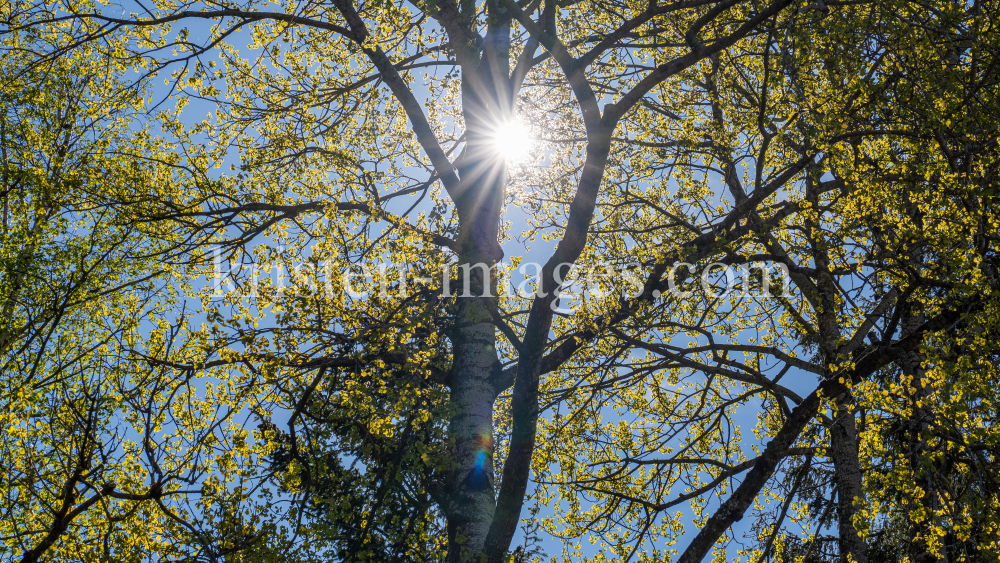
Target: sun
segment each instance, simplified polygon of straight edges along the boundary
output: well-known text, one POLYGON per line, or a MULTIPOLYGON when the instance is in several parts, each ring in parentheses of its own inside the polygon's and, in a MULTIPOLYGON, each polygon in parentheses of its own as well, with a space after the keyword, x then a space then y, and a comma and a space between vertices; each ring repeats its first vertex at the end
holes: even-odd
POLYGON ((494 141, 496 149, 501 156, 508 162, 514 162, 523 160, 528 156, 532 142, 530 131, 524 124, 519 121, 513 120, 499 126, 495 132, 494 141))

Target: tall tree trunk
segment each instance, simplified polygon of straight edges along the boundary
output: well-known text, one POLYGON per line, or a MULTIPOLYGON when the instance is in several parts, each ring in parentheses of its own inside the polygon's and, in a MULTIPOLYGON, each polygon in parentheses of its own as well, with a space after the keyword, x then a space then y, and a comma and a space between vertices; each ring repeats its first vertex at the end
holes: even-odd
POLYGON ((448 518, 449 562, 480 561, 496 509, 493 463, 494 445, 492 422, 494 402, 498 394, 494 386, 492 375, 497 364, 496 329, 487 305, 496 299, 490 268, 504 257, 498 240, 499 221, 505 195, 506 163, 496 150, 495 141, 496 130, 512 118, 512 94, 510 90, 510 14, 494 0, 487 0, 487 30, 477 68, 463 63, 462 111, 465 122, 465 148, 458 160, 459 184, 452 194, 459 217, 460 264, 465 266, 459 291, 463 291, 467 277, 472 295, 458 295, 456 322, 452 335, 453 351, 450 434, 454 442, 455 464, 450 481, 452 500, 448 518))
MULTIPOLYGON (((852 406, 854 402, 848 390, 836 400, 837 415, 829 429, 831 445, 829 453, 834 464, 834 479, 837 487, 838 545, 842 562, 868 563, 868 545, 854 527, 854 518, 860 509, 856 501, 863 498, 862 477, 858 454, 857 428, 852 406)), ((840 306, 838 302, 838 287, 831 273, 833 269, 828 249, 814 237, 810 242, 819 274, 816 279, 816 295, 819 307, 818 314, 819 343, 825 364, 838 362, 841 357, 841 347, 844 331, 837 314, 840 306)), ((818 169, 814 169, 807 179, 807 200, 814 206, 820 206, 819 193, 816 182, 818 169)), ((821 227, 811 219, 807 219, 805 223, 810 232, 821 227)), ((844 377, 843 374, 831 373, 826 377, 835 378, 844 377)))
POLYGON ((449 561, 456 562, 472 561, 482 550, 495 512, 493 457, 494 449, 492 415, 496 395, 490 376, 497 359, 495 344, 496 339, 495 328, 481 298, 459 298, 457 319, 459 323, 453 334, 454 356, 451 378, 451 407, 450 433, 454 441, 455 463, 450 480, 451 505, 448 517, 449 561))
MULTIPOLYGON (((482 552, 496 509, 493 463, 494 446, 492 417, 496 393, 491 376, 498 361, 496 346, 496 328, 487 307, 489 301, 496 301, 496 292, 489 268, 504 256, 497 238, 506 177, 505 165, 494 153, 488 128, 481 122, 467 117, 466 145, 460 169, 461 187, 456 203, 460 220, 458 243, 460 248, 459 273, 452 289, 456 299, 455 326, 451 333, 453 361, 450 377, 451 397, 450 435, 454 442, 454 466, 449 481, 451 500, 448 513, 449 562, 475 561, 482 552)), ((482 104, 479 97, 465 93, 466 113, 478 108, 477 116, 489 115, 490 104, 482 104)))
POLYGON ((862 476, 858 453, 858 440, 855 416, 849 400, 849 393, 838 401, 837 418, 830 427, 831 449, 830 453, 834 463, 838 502, 838 525, 840 554, 843 562, 868 563, 868 545, 856 530, 853 520, 859 509, 858 502, 863 499, 862 476))

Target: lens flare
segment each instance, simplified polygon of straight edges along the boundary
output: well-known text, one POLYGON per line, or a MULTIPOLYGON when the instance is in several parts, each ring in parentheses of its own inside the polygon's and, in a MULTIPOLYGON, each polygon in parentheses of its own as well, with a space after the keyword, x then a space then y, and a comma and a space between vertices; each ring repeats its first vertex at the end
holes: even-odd
POLYGON ((511 121, 499 126, 495 134, 495 143, 497 151, 501 154, 506 161, 511 162, 519 161, 525 159, 529 153, 532 139, 528 128, 522 123, 518 121, 511 121))

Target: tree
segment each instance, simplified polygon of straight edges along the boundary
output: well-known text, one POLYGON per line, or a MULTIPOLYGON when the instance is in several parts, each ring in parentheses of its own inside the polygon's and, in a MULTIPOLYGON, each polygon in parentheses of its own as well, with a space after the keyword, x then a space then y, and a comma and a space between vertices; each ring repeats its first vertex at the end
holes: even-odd
MULTIPOLYGON (((914 22, 924 9, 908 2, 514 2, 359 3, 339 0, 329 3, 282 3, 272 10, 230 2, 140 5, 128 17, 101 7, 60 3, 11 7, 7 32, 48 24, 65 26, 61 44, 36 54, 48 61, 87 43, 145 70, 147 80, 175 66, 168 80, 179 104, 208 99, 216 113, 202 124, 185 124, 179 115, 165 128, 186 152, 187 188, 157 193, 142 213, 197 257, 216 244, 237 264, 233 289, 219 304, 208 354, 158 358, 159 365, 189 373, 207 367, 252 372, 262 421, 257 439, 272 452, 270 470, 293 505, 290 531, 269 536, 274 545, 300 545, 305 555, 349 560, 428 559, 445 544, 449 561, 507 559, 534 469, 541 497, 557 506, 548 530, 568 538, 597 535, 615 557, 657 559, 656 545, 677 541, 685 525, 668 510, 690 502, 698 530, 678 560, 701 561, 754 505, 752 558, 868 558, 870 530, 910 504, 955 499, 940 484, 925 502, 929 481, 915 465, 940 450, 945 428, 962 436, 948 471, 991 467, 992 457, 969 463, 964 451, 989 452, 990 433, 971 430, 991 421, 992 332, 995 323, 996 37, 985 4, 937 3, 926 26, 914 22), (493 268, 516 237, 509 219, 518 205, 530 213, 525 240, 556 240, 531 296, 503 295, 493 268), (493 138, 516 117, 530 124, 546 151, 524 166, 499 159, 493 138), (320 286, 308 271, 350 272, 362 263, 372 266, 372 285, 392 289, 361 300, 320 286), (705 265, 743 266, 750 292, 719 297, 705 265), (762 449, 744 440, 733 413, 755 412, 762 449), (297 273, 296 289, 258 278, 261 265, 297 273), (861 510, 888 475, 894 480, 886 509, 861 510), (259 326, 247 314, 254 301, 270 305, 274 324, 259 326), (897 424, 908 424, 902 463, 889 436, 897 424), (818 535, 797 538, 785 525, 814 521, 818 535), (212 171, 228 155, 234 160, 230 174, 212 171), (803 387, 780 382, 787 373, 808 380, 803 387), (381 260, 406 266, 374 271, 381 260)), ((927 555, 939 554, 943 515, 902 525, 927 555)), ((950 500, 981 541, 995 541, 988 508, 969 510, 950 500)))
POLYGON ((172 186, 171 170, 155 163, 166 147, 135 122, 148 98, 142 90, 124 88, 120 69, 86 48, 46 65, 33 65, 24 47, 45 45, 52 30, 35 29, 5 39, 5 56, 0 65, 0 150, 3 194, 2 257, 0 261, 0 378, 4 391, 0 404, 0 466, 0 553, 4 560, 29 562, 54 559, 135 560, 178 553, 211 557, 253 541, 227 511, 234 495, 226 483, 238 474, 239 461, 252 452, 218 444, 217 437, 239 438, 239 429, 233 425, 239 391, 198 398, 192 391, 192 375, 155 364, 156 355, 168 349, 175 355, 200 346, 198 329, 175 317, 175 305, 190 292, 187 268, 169 262, 175 242, 167 232, 138 219, 151 185, 162 191, 172 186), (226 521, 229 536, 208 536, 184 518, 193 503, 200 519, 226 521))

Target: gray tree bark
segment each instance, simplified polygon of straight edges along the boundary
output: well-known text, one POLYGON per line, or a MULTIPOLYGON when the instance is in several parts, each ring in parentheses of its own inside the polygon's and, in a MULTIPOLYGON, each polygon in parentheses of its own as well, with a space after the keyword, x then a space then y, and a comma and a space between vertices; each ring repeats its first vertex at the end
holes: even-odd
POLYGON ((495 328, 481 298, 460 298, 457 317, 460 324, 453 335, 454 357, 451 378, 451 406, 450 434, 454 441, 454 466, 450 475, 451 500, 448 515, 449 561, 456 562, 472 561, 482 550, 495 512, 493 457, 494 447, 492 416, 496 394, 491 381, 493 366, 497 362, 495 328))
POLYGON ((509 109, 498 103, 504 88, 496 88, 496 81, 484 73, 463 83, 463 111, 466 121, 466 145, 460 160, 460 182, 455 199, 460 221, 458 243, 460 248, 459 275, 453 286, 456 303, 455 326, 452 331, 453 361, 450 379, 452 409, 449 430, 453 441, 454 465, 449 478, 451 501, 448 511, 449 560, 457 563, 480 560, 495 513, 493 409, 497 393, 491 376, 497 363, 496 328, 489 310, 489 302, 496 300, 496 291, 489 269, 504 256, 498 241, 499 220, 506 181, 506 166, 494 149, 492 141, 493 130, 509 115, 509 109))
POLYGON ((860 508, 859 504, 864 498, 862 483, 862 475, 858 453, 858 437, 855 416, 848 399, 848 393, 838 403, 837 417, 829 429, 831 444, 830 454, 834 463, 837 491, 837 504, 839 543, 841 558, 845 563, 849 560, 855 563, 868 563, 868 545, 855 528, 853 520, 860 508))

